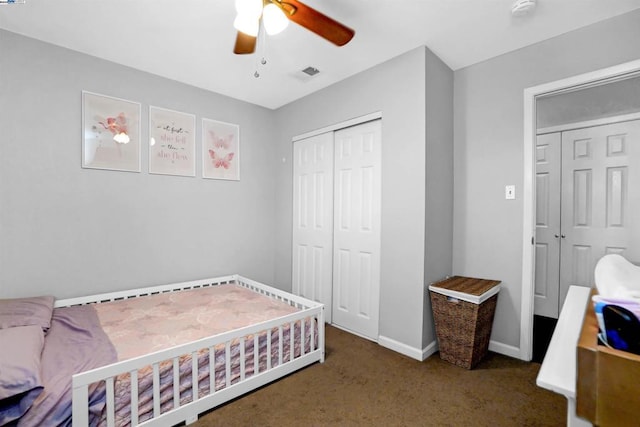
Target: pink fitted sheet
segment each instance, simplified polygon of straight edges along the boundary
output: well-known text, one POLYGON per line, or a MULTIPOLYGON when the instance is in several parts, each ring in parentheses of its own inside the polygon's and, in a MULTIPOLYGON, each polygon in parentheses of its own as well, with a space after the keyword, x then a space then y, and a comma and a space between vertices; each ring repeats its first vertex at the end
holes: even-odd
POLYGON ((250 325, 283 316, 299 310, 288 304, 257 293, 232 283, 204 288, 142 297, 99 304, 94 305, 101 325, 116 349, 119 361, 128 359, 250 325))

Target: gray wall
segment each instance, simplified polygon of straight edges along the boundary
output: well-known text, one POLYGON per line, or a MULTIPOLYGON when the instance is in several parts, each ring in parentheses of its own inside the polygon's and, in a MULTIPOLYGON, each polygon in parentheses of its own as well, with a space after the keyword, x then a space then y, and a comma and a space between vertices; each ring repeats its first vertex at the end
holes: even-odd
POLYGON ((277 157, 286 159, 277 172, 276 195, 277 214, 276 231, 278 242, 276 264, 276 282, 291 285, 292 174, 292 137, 376 111, 382 111, 382 217, 380 335, 417 349, 422 348, 425 213, 425 116, 426 112, 425 97, 425 48, 419 48, 276 110, 278 134, 277 157))
POLYGON ((0 30, 0 193, 0 297, 33 295, 48 292, 59 298, 236 273, 272 284, 274 277, 274 169, 272 111, 102 60, 0 30), (81 93, 82 89, 142 103, 142 141, 148 141, 148 106, 152 105, 196 114, 197 176, 201 176, 200 135, 202 117, 240 124, 241 146, 241 180, 236 182, 148 174, 148 147, 142 143, 142 173, 81 169, 81 93))
POLYGON ((521 193, 523 181, 523 92, 525 88, 599 69, 640 58, 640 11, 635 11, 457 71, 454 80, 455 94, 454 98, 455 126, 454 154, 455 162, 453 266, 454 273, 502 280, 504 287, 500 293, 493 329, 492 340, 518 348, 521 307, 521 296, 523 208, 521 193), (516 184, 516 200, 504 200, 505 184, 516 184))
MULTIPOLYGON (((427 285, 452 274, 453 208, 453 87, 454 74, 449 67, 427 49, 426 62, 426 165, 425 222, 425 252, 424 281, 427 285)), ((423 348, 435 340, 435 332, 429 296, 425 291, 425 306, 423 324, 423 348)))

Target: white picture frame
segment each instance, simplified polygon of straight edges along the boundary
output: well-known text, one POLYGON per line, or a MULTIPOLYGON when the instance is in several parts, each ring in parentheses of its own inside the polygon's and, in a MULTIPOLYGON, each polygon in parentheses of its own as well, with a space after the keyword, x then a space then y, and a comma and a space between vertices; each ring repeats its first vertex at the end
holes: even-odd
POLYGON ((136 102, 82 90, 82 168, 111 170, 133 172, 140 172, 141 168, 140 153, 140 128, 141 104, 136 102))
POLYGON ((212 179, 233 180, 240 181, 240 134, 239 125, 214 120, 202 118, 202 140, 203 178, 212 179))
POLYGON ((195 144, 196 122, 195 115, 158 107, 149 106, 149 173, 169 175, 195 177, 196 173, 196 155, 195 144))

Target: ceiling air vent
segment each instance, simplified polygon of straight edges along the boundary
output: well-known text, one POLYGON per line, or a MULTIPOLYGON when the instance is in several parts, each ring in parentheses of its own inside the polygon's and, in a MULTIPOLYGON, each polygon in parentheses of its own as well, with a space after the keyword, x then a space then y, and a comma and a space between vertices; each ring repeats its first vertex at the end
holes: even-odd
POLYGON ((318 69, 310 66, 309 66, 302 70, 302 72, 310 76, 314 76, 320 72, 318 69))

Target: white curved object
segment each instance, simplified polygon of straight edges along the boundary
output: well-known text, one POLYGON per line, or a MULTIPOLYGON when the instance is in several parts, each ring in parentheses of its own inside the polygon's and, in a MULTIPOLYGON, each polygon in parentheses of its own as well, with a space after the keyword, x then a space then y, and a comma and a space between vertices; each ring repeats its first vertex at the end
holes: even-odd
POLYGON ((523 16, 531 12, 535 8, 536 4, 536 0, 516 0, 512 6, 512 16, 523 16))
POLYGON ((640 267, 633 264, 620 255, 614 254, 610 254, 601 258, 596 265, 594 274, 596 287, 600 296, 608 298, 619 298, 640 300, 640 267))

